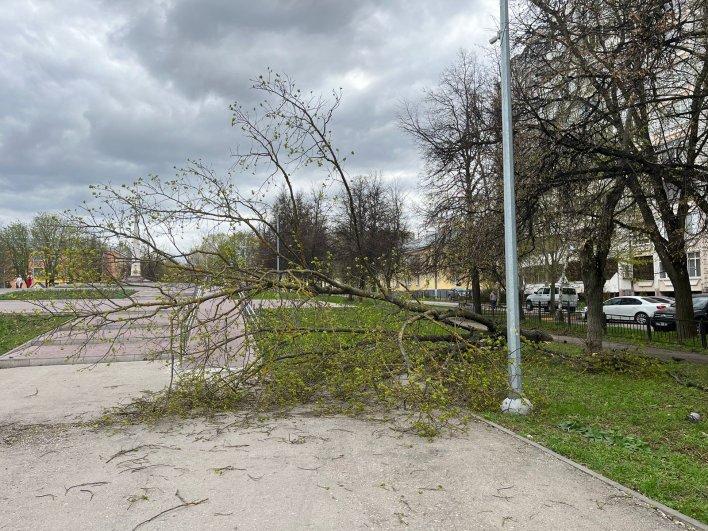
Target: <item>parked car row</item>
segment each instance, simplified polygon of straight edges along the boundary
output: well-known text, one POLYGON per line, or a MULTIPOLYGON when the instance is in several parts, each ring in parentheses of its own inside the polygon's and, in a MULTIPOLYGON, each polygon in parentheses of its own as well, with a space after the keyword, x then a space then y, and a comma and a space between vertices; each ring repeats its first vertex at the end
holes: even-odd
MULTIPOLYGON (((671 298, 656 296, 621 296, 609 299, 603 302, 602 312, 606 317, 608 321, 631 321, 641 324, 646 324, 648 320, 652 319, 656 312, 667 310, 673 302, 671 298)), ((587 318, 586 310, 581 314, 583 319, 587 318)))
MULTIPOLYGON (((676 330, 676 311, 674 305, 656 312, 652 318, 651 323, 655 330, 663 331, 676 330)), ((708 318, 708 294, 698 294, 693 296, 693 304, 694 320, 699 322, 708 318)))
MULTIPOLYGON (((649 322, 656 331, 671 331, 676 329, 676 312, 674 298, 658 296, 621 296, 609 299, 603 302, 602 311, 608 322, 623 322, 632 321, 642 325, 649 322)), ((708 324, 708 294, 693 294, 693 307, 694 319, 697 323, 705 320, 708 324)), ((583 320, 587 319, 587 310, 583 310, 580 315, 583 320)))

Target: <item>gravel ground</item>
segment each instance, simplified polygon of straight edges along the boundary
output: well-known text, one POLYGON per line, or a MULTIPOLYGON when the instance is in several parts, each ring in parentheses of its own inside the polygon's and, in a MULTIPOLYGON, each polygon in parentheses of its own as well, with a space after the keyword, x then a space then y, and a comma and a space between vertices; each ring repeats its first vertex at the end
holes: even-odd
POLYGON ((226 415, 210 420, 178 420, 151 426, 117 426, 97 428, 92 423, 105 408, 165 384, 170 372, 158 365, 135 362, 96 367, 89 371, 69 366, 32 367, 0 370, 0 478, 0 529, 26 530, 284 529, 479 529, 675 530, 682 528, 639 501, 536 448, 484 424, 472 424, 468 434, 441 437, 431 442, 396 429, 395 423, 296 414, 283 418, 246 425, 238 416, 226 415))

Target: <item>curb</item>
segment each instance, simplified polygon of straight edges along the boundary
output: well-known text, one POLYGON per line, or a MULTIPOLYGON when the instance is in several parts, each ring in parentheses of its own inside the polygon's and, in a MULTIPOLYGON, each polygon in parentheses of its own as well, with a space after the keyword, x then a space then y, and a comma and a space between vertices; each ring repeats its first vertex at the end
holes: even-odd
POLYGON ((481 422, 539 450, 606 484, 619 490, 624 493, 629 497, 635 498, 661 514, 666 518, 675 522, 679 522, 694 529, 702 531, 708 531, 708 525, 701 522, 646 496, 600 474, 534 441, 532 441, 494 422, 473 414, 472 417, 481 422))
POLYGON ((143 361, 153 361, 170 359, 169 355, 165 354, 155 357, 147 357, 143 355, 135 354, 117 357, 105 356, 81 356, 74 358, 71 356, 66 357, 44 358, 37 358, 27 357, 8 359, 0 359, 0 370, 22 367, 28 367, 58 365, 70 365, 87 364, 128 362, 143 361))

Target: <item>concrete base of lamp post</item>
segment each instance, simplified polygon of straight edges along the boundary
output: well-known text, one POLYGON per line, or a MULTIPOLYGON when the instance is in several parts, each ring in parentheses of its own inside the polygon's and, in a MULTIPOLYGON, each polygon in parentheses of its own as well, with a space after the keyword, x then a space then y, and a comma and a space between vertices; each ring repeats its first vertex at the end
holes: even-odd
POLYGON ((533 407, 531 403, 528 399, 516 397, 517 398, 508 397, 502 402, 501 407, 502 412, 507 413, 519 415, 527 415, 532 411, 533 407))

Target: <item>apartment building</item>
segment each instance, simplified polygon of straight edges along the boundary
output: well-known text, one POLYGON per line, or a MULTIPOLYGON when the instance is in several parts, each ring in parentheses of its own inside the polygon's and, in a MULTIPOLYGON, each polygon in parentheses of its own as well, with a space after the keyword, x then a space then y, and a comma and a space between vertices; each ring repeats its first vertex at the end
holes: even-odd
MULTIPOLYGON (((618 261, 617 270, 605 284, 605 291, 610 294, 625 295, 658 295, 673 296, 674 290, 672 283, 662 264, 648 239, 635 239, 630 241, 630 260, 618 261)), ((692 212, 687 219, 686 225, 687 247, 687 266, 692 292, 697 293, 703 293, 708 292, 708 234, 706 234, 698 212, 692 212)))

